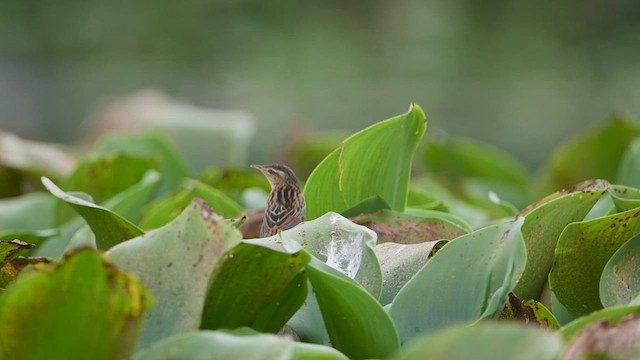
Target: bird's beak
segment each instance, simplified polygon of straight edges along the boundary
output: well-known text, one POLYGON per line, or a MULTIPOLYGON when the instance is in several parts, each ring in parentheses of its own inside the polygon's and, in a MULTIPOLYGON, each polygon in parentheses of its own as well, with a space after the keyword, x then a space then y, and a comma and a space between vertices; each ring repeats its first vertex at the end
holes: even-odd
POLYGON ((250 165, 251 168, 254 168, 260 170, 264 167, 261 165, 250 165))

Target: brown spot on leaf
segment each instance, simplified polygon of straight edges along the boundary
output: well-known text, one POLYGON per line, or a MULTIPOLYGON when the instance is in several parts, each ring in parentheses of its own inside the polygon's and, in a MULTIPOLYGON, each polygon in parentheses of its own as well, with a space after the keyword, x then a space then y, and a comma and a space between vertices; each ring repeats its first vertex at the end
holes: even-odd
POLYGON ((602 321, 591 324, 586 327, 577 335, 569 346, 562 359, 568 360, 592 358, 618 358, 622 359, 631 358, 635 352, 636 346, 640 340, 640 315, 636 314, 625 316, 618 324, 613 324, 607 321, 602 321))

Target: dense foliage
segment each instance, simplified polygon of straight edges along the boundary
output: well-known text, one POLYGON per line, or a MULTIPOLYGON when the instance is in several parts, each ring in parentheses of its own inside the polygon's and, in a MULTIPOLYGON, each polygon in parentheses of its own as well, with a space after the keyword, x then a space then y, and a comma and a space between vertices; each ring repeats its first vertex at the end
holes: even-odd
POLYGON ((108 137, 86 155, 51 144, 32 143, 4 133, 0 139, 0 266, 0 359, 65 359, 81 354, 94 359, 154 359, 229 358, 257 359, 476 358, 530 359, 578 358, 589 353, 623 357, 634 355, 639 317, 640 201, 640 126, 623 118, 612 118, 564 143, 535 177, 513 157, 487 144, 464 139, 426 136, 426 114, 415 104, 404 114, 378 123, 343 140, 318 163, 299 156, 290 157, 293 168, 313 168, 303 187, 308 209, 307 222, 270 238, 252 238, 251 224, 269 189, 260 174, 246 169, 216 167, 196 175, 163 134, 151 133, 108 137), (283 329, 297 337, 274 335, 283 329))

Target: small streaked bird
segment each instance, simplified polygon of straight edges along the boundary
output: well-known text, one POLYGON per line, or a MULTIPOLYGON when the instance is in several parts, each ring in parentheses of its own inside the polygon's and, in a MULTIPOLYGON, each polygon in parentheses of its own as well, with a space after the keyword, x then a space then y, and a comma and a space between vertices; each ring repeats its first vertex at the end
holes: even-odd
POLYGON ((260 232, 260 237, 266 237, 275 235, 280 230, 286 230, 295 226, 303 221, 306 213, 306 204, 297 179, 293 171, 287 166, 280 164, 273 164, 269 165, 250 165, 262 172, 268 180, 271 186, 271 190, 266 207, 260 232))

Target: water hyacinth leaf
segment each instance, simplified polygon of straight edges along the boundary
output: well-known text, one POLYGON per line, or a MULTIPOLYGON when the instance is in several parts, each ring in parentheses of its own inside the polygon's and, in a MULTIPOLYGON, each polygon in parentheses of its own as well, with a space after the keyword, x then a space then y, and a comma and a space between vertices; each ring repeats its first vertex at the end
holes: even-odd
POLYGON ((544 170, 546 177, 542 191, 549 193, 586 179, 602 178, 607 179, 615 179, 622 158, 632 140, 640 134, 640 129, 637 124, 622 117, 615 116, 598 125, 579 134, 575 137, 565 142, 554 150, 544 170))
POLYGON ((315 169, 309 177, 304 188, 304 195, 307 200, 307 219, 314 219, 330 211, 341 212, 348 209, 373 196, 380 196, 392 209, 400 211, 405 209, 409 183, 411 162, 416 148, 426 129, 426 116, 418 105, 413 104, 407 113, 375 124, 355 134, 343 141, 340 147, 327 156, 315 169))
POLYGON ((96 241, 100 249, 108 249, 117 244, 132 238, 142 235, 144 232, 132 223, 106 208, 67 194, 59 188, 47 178, 43 177, 42 182, 47 189, 55 196, 67 203, 83 217, 90 226, 96 237, 96 241))
POLYGON ((602 272, 610 258, 624 243, 640 232, 640 210, 633 209, 628 211, 586 221, 569 224, 562 233, 558 242, 556 250, 555 262, 549 276, 549 285, 558 299, 573 316, 580 316, 602 308, 599 297, 599 285, 602 272))
POLYGON ((611 257, 605 266, 600 279, 599 290, 600 299, 604 307, 609 307, 629 304, 640 292, 640 274, 637 273, 640 268, 640 235, 636 235, 620 247, 611 257))
POLYGON ((73 170, 76 165, 76 159, 71 155, 69 151, 60 145, 31 141, 20 138, 12 134, 0 131, 0 168, 4 167, 15 170, 22 174, 36 177, 45 176, 58 180, 62 179, 73 170))
POLYGON ((342 215, 346 217, 353 217, 357 216, 361 214, 372 213, 382 210, 386 209, 390 209, 389 204, 383 199, 377 195, 370 198, 366 199, 352 207, 348 209, 341 212, 342 215))
POLYGON ((631 142, 627 148, 620 162, 616 178, 616 183, 619 184, 631 187, 640 188, 640 137, 636 137, 631 142))
POLYGON ((53 226, 51 220, 55 199, 50 194, 43 192, 34 192, 12 198, 0 200, 0 232, 35 230, 47 229, 53 226))
POLYGON ((376 299, 351 279, 317 259, 313 259, 307 267, 307 274, 315 292, 325 325, 333 346, 352 359, 384 358, 398 349, 400 345, 399 338, 392 320, 376 299))
POLYGON ((42 257, 24 257, 20 256, 16 258, 7 262, 2 266, 0 268, 0 289, 7 289, 9 285, 16 281, 18 277, 24 268, 28 266, 42 263, 47 264, 51 262, 51 259, 42 257))
POLYGON ((458 197, 469 200, 478 205, 488 208, 493 212, 501 213, 510 217, 514 215, 511 203, 515 204, 518 208, 525 206, 530 200, 531 191, 530 176, 524 166, 509 153, 490 144, 466 138, 455 138, 433 136, 429 138, 423 154, 428 173, 441 181, 446 186, 457 190, 458 197), (490 193, 495 194, 494 198, 504 199, 497 202, 492 201, 486 196, 490 193))
POLYGON ((376 245, 376 253, 379 259, 383 277, 383 283, 382 292, 379 300, 382 305, 390 304, 400 290, 426 263, 435 253, 448 242, 445 240, 437 240, 415 244, 401 244, 389 242, 376 245))
POLYGON ((288 338, 269 334, 255 334, 241 336, 220 331, 200 331, 180 334, 153 344, 150 348, 136 353, 132 360, 199 359, 243 359, 247 360, 298 359, 341 360, 347 360, 348 358, 336 350, 329 347, 296 342, 288 338))
POLYGON ((231 218, 239 215, 242 211, 242 207, 219 190, 198 181, 192 180, 186 180, 178 191, 167 195, 153 202, 150 206, 141 222, 141 227, 147 229, 160 227, 171 221, 183 211, 189 204, 193 198, 201 198, 209 204, 213 211, 222 216, 227 218, 231 218))
MULTIPOLYGON (((160 181, 160 174, 150 169, 145 175, 140 182, 126 190, 109 199, 104 202, 104 207, 121 216, 127 219, 139 219, 145 206, 156 191, 160 181)), ((49 239, 40 246, 35 249, 36 255, 55 258, 60 257, 69 246, 69 242, 79 229, 80 229, 87 223, 79 216, 77 216, 59 228, 59 234, 49 239)))
POLYGON ((104 158, 114 154, 123 154, 143 158, 150 158, 155 159, 159 165, 158 168, 163 175, 163 183, 160 189, 160 194, 172 189, 179 185, 183 180, 191 175, 191 173, 186 163, 164 136, 160 133, 151 131, 141 133, 132 135, 112 135, 103 139, 92 152, 91 156, 94 158, 104 158))
POLYGON ((558 358, 562 351, 563 343, 559 336, 553 333, 545 331, 539 328, 517 324, 491 323, 480 323, 473 326, 455 326, 420 338, 408 344, 406 349, 392 358, 392 360, 419 360, 423 359, 462 360, 470 359, 539 360, 546 359, 550 360, 558 358))
POLYGON ((615 322, 611 322, 607 320, 592 323, 588 325, 577 334, 573 340, 567 347, 562 358, 566 360, 599 359, 628 359, 635 358, 639 354, 637 345, 640 341, 640 314, 631 314, 615 322))
MULTIPOLYGON (((102 158, 88 158, 81 162, 70 175, 61 185, 61 187, 70 191, 87 193, 91 195, 95 203, 100 204, 106 200, 127 189, 140 181, 147 172, 149 170, 158 168, 157 160, 150 158, 145 158, 137 157, 121 154, 115 154, 102 158)), ((55 211, 54 218, 55 224, 61 225, 65 223, 75 216, 75 213, 69 209, 64 203, 59 203, 55 211)))
MULTIPOLYGON (((375 254, 375 248, 377 236, 375 232, 364 226, 356 224, 339 214, 330 212, 314 220, 303 223, 291 229, 282 232, 280 242, 292 249, 302 248, 312 255, 356 281, 375 297, 379 296, 382 284, 382 277, 378 260, 375 254)), ((259 239, 255 239, 261 243, 265 243, 259 239)), ((269 246, 267 243, 262 246, 269 246)))
POLYGON ((526 323, 536 324, 542 327, 554 330, 560 329, 560 325, 554 315, 541 303, 533 299, 527 300, 521 300, 512 293, 510 293, 508 300, 500 316, 500 320, 507 320, 518 321, 526 323))
POLYGON ((367 227, 375 231, 378 236, 378 244, 386 242, 392 242, 404 244, 413 244, 443 239, 451 239, 460 236, 469 232, 467 228, 463 228, 456 224, 446 220, 438 216, 430 217, 425 217, 389 210, 383 210, 374 213, 364 214, 353 217, 351 220, 356 223, 367 227))
POLYGON ((4 241, 0 240, 0 267, 6 263, 12 260, 16 257, 22 252, 32 249, 35 246, 20 240, 4 241))
POLYGON ((484 228, 452 240, 435 254, 426 264, 400 291, 395 298, 389 310, 404 344, 421 333, 430 333, 455 323, 467 323, 498 316, 509 293, 513 290, 523 271, 526 263, 525 247, 520 230, 525 218, 518 218, 516 220, 484 228), (420 304, 430 304, 425 307, 420 304))
MULTIPOLYGON (((307 295, 306 286, 300 286, 290 289, 289 285, 301 273, 302 269, 310 260, 310 256, 306 253, 297 250, 293 252, 281 252, 246 241, 226 252, 213 273, 203 310, 201 328, 210 330, 248 326, 260 331, 277 332, 304 302, 307 295), (275 302, 285 290, 289 290, 291 303, 286 304, 291 306, 285 309, 275 302), (276 307, 269 308, 271 304, 276 307)), ((296 283, 306 282, 305 276, 296 283)))
POLYGON ((527 263, 524 273, 513 292, 523 299, 539 299, 546 283, 555 257, 554 251, 560 234, 569 223, 582 220, 606 190, 608 183, 597 180, 593 180, 591 186, 586 186, 582 183, 568 190, 563 191, 561 196, 557 197, 553 195, 549 197, 551 200, 536 204, 533 209, 526 209, 525 222, 521 229, 527 250, 527 263), (578 191, 572 192, 573 188, 578 191))
POLYGON ((308 279, 305 272, 299 272, 269 305, 260 312, 256 317, 251 327, 262 332, 270 332, 274 333, 280 330, 286 323, 296 312, 304 304, 309 292, 308 279))
POLYGON ((143 316, 151 304, 151 296, 139 281, 107 262, 102 255, 91 249, 82 249, 66 257, 58 264, 39 264, 36 270, 23 274, 0 298, 0 336, 4 339, 0 343, 0 359, 68 359, 79 354, 95 359, 130 358, 143 316), (30 339, 26 347, 25 339, 30 339))
POLYGON ((608 192, 614 204, 617 211, 625 211, 640 207, 640 189, 625 186, 617 185, 613 185, 609 188, 608 192))
POLYGON ((614 324, 631 314, 640 314, 640 305, 628 305, 626 306, 619 306, 607 308, 595 311, 585 316, 578 318, 561 328, 560 335, 566 340, 571 341, 584 329, 591 324, 606 321, 614 324))
POLYGON ((198 330, 201 320, 202 310, 211 274, 217 262, 223 254, 240 242, 242 236, 230 223, 212 212, 210 208, 201 200, 195 199, 178 218, 163 227, 117 245, 108 251, 107 255, 119 266, 137 276, 155 295, 157 305, 147 318, 137 346, 143 348, 158 340, 179 333, 198 330))

